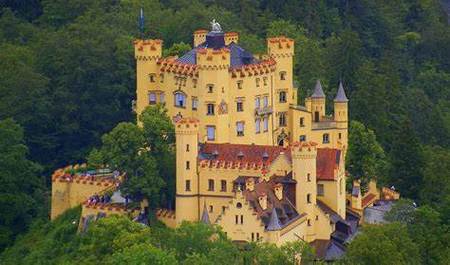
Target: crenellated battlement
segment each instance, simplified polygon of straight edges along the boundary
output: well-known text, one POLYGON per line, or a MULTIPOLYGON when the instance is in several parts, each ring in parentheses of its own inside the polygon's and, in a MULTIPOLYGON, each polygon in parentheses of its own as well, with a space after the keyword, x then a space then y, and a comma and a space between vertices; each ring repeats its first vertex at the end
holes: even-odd
POLYGON ((162 49, 163 41, 158 39, 152 40, 153 39, 145 40, 138 39, 134 41, 135 51, 135 59, 144 61, 151 60, 156 60, 162 57, 162 49))
POLYGON ((294 54, 294 46, 295 42, 293 39, 282 36, 280 37, 275 37, 269 38, 267 39, 267 43, 268 53, 270 56, 277 57, 281 56, 282 57, 293 56, 294 54))
POLYGON ((225 44, 226 45, 228 45, 233 42, 237 44, 239 39, 239 34, 236 32, 227 32, 224 34, 225 44))
POLYGON ((194 76, 198 76, 198 66, 196 65, 181 63, 175 60, 175 58, 171 57, 170 58, 160 59, 156 62, 160 67, 160 72, 174 73, 174 74, 193 77, 194 76))
POLYGON ((291 145, 292 158, 297 159, 315 159, 317 155, 317 148, 318 144, 314 142, 296 142, 291 145))
POLYGON ((264 60, 258 63, 246 65, 236 68, 230 68, 229 71, 231 74, 232 78, 240 78, 252 76, 256 76, 268 74, 275 71, 276 67, 276 61, 271 58, 270 59, 264 60))
POLYGON ((230 66, 230 50, 227 48, 216 49, 204 48, 200 48, 197 52, 197 64, 200 70, 217 70, 228 69, 230 66))

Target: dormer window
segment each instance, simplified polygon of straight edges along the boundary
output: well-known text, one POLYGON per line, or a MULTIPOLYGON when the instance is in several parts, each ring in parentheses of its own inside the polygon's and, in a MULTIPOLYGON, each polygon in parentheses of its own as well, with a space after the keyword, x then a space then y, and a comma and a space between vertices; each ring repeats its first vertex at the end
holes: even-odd
POLYGON ((241 159, 244 157, 244 153, 241 151, 239 151, 239 153, 237 155, 238 158, 241 159))
POLYGON ((287 72, 284 71, 280 72, 280 80, 286 80, 286 73, 287 72))

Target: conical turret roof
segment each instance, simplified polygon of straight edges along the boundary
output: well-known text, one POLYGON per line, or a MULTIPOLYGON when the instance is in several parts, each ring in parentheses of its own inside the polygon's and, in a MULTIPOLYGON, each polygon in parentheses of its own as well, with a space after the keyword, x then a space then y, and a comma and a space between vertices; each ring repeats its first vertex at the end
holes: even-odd
POLYGON ((317 80, 313 94, 310 96, 313 98, 325 98, 325 94, 324 94, 320 80, 317 80))
POLYGON ((338 91, 334 100, 336 102, 348 102, 348 98, 346 96, 345 92, 342 82, 342 80, 339 84, 339 86, 338 91))
POLYGON ((210 222, 209 215, 207 210, 206 203, 204 203, 203 211, 202 216, 200 221, 205 224, 210 224, 210 222))
POLYGON ((280 230, 281 228, 281 227, 276 209, 274 206, 272 209, 272 212, 270 218, 269 224, 267 226, 267 230, 269 231, 273 231, 280 230))

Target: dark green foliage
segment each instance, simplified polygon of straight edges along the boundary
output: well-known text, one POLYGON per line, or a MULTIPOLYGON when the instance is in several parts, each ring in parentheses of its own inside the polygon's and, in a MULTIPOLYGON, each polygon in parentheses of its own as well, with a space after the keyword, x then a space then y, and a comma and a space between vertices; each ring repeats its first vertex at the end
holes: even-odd
POLYGON ((11 119, 0 120, 0 220, 0 250, 9 245, 16 236, 21 232, 27 230, 34 218, 41 218, 45 216, 47 210, 46 199, 44 195, 45 185, 43 178, 39 176, 41 168, 36 164, 30 161, 26 158, 28 150, 24 143, 24 139, 23 129, 15 122, 11 119))

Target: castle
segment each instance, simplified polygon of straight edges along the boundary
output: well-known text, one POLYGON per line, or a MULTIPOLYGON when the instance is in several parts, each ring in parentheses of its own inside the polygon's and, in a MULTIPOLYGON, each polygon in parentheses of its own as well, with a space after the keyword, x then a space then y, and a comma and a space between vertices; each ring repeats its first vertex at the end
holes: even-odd
MULTIPOLYGON (((397 198, 399 194, 385 188, 380 192, 373 181, 363 197, 358 182, 354 182, 352 193, 346 194, 345 156, 348 144, 348 100, 341 82, 338 87, 337 93, 333 101, 334 109, 333 115, 326 115, 326 97, 318 80, 311 96, 305 99, 305 106, 298 105, 297 90, 293 84, 293 68, 294 40, 284 37, 267 38, 267 54, 256 57, 238 45, 239 35, 234 32, 223 33, 219 24, 214 22, 212 31, 198 30, 194 32, 194 48, 180 57, 162 57, 162 40, 138 40, 134 41, 137 79, 137 97, 135 108, 138 115, 149 105, 164 104, 175 125, 176 143, 176 209, 157 209, 156 217, 170 227, 176 227, 184 221, 196 221, 219 225, 231 240, 238 242, 264 241, 280 245, 288 241, 303 240, 314 245, 320 257, 330 260, 341 255, 345 249, 344 244, 353 237, 366 209, 375 205, 379 200, 397 198)), ((112 214, 128 215, 138 220, 146 203, 130 207, 118 191, 123 176, 95 171, 90 173, 81 166, 55 170, 52 179, 52 220, 70 207, 82 204, 80 230, 85 229, 91 221, 112 214)))

